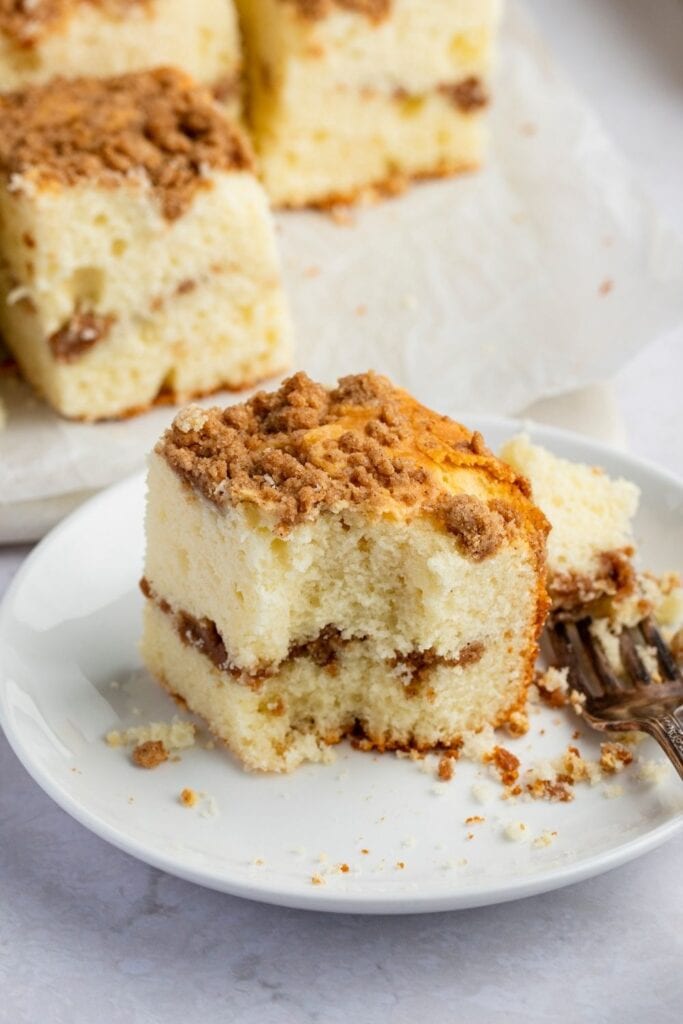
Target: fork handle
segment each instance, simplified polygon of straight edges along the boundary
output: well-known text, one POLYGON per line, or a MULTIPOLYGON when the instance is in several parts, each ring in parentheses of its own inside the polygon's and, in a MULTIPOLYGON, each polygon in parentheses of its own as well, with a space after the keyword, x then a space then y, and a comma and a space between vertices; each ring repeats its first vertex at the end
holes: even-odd
POLYGON ((656 716, 641 721, 640 727, 656 739, 675 767, 682 779, 683 777, 683 727, 675 715, 669 712, 665 712, 656 716))

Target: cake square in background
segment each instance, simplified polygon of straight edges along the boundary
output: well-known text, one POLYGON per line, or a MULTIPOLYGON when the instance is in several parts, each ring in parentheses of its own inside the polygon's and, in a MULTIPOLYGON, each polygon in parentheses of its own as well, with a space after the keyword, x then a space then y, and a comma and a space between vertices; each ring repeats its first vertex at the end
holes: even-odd
POLYGON ((492 58, 500 11, 499 0, 432 0, 429 4, 407 0, 238 0, 246 51, 250 121, 263 179, 276 206, 328 205, 401 190, 410 179, 446 175, 479 167, 483 157, 492 58))
POLYGON ((64 416, 90 420, 119 416, 148 407, 162 392, 178 400, 224 387, 242 388, 288 366, 290 330, 267 197, 253 173, 249 144, 209 94, 179 70, 159 69, 111 78, 63 79, 0 97, 0 328, 25 378, 64 416))
POLYGON ((225 102, 231 114, 236 116, 240 107, 241 48, 236 13, 232 0, 66 0, 33 0, 25 3, 2 4, 0 8, 0 91, 12 91, 28 85, 43 83, 56 76, 74 77, 83 75, 108 76, 168 65, 178 66, 215 92, 216 97, 225 102))

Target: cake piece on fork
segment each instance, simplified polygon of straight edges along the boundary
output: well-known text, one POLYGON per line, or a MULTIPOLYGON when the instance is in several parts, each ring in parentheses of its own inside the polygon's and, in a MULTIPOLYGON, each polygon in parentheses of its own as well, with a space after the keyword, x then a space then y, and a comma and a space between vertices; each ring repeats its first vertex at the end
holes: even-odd
POLYGON ((534 498, 551 523, 548 547, 549 591, 555 610, 584 614, 589 604, 606 599, 622 601, 634 592, 636 577, 632 562, 635 550, 632 521, 638 505, 639 490, 635 484, 624 479, 612 479, 600 468, 564 459, 533 443, 527 435, 521 434, 508 441, 501 450, 500 457, 530 481, 534 498))
POLYGON ((63 79, 0 97, 0 329, 25 378, 64 416, 89 420, 119 416, 147 408, 160 393, 183 399, 223 387, 242 388, 285 368, 289 362, 290 330, 266 193, 254 175, 249 147, 239 129, 226 119, 211 95, 178 70, 161 69, 110 78, 63 79))
POLYGON ((45 82, 56 76, 76 77, 86 75, 105 76, 143 70, 156 66, 173 65, 183 69, 209 88, 236 114, 240 108, 241 48, 236 13, 232 0, 66 0, 19 0, 0 4, 0 91, 5 92, 45 82))
POLYGON ((205 410, 192 406, 181 411, 155 449, 149 468, 143 654, 146 665, 167 690, 183 700, 250 770, 290 771, 303 761, 324 759, 328 746, 347 736, 366 749, 457 749, 463 733, 509 722, 524 703, 546 610, 545 561, 546 520, 529 498, 526 482, 490 453, 479 434, 431 411, 384 378, 371 373, 344 378, 330 391, 298 372, 273 393, 260 393, 243 405, 205 410))
POLYGON ((406 0, 237 0, 243 28, 248 76, 249 116, 262 176, 274 204, 285 206, 326 206, 401 189, 412 178, 440 176, 478 167, 482 161, 485 141, 485 114, 489 99, 492 58, 499 17, 500 0, 430 0, 429 4, 406 0))

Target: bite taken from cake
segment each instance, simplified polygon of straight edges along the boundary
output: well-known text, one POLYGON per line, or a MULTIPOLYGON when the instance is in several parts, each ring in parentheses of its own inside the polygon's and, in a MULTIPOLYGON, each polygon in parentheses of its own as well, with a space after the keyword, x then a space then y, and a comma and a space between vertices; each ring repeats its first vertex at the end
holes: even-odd
POLYGON ((347 736, 364 749, 457 749, 464 733, 509 722, 524 703, 534 670, 538 638, 547 611, 545 548, 548 521, 530 499, 527 481, 487 450, 481 435, 420 405, 413 397, 373 372, 344 378, 330 391, 299 372, 274 392, 226 409, 189 407, 179 413, 151 456, 148 488, 143 659, 161 684, 198 714, 249 770, 289 771, 304 761, 325 760, 330 745, 347 736))
POLYGON ((206 91, 177 69, 161 69, 116 77, 66 79, 0 96, 0 329, 25 378, 60 414, 93 421, 147 409, 161 393, 177 401, 222 388, 243 388, 285 369, 289 363, 291 334, 273 229, 265 193, 254 175, 248 142, 206 91))

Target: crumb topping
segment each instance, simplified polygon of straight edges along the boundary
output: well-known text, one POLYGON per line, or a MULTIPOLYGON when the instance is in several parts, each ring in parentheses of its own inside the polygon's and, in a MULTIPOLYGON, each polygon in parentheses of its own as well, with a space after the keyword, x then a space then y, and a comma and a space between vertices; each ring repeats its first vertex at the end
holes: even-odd
POLYGON ((159 740, 149 740, 136 746, 132 752, 132 761, 139 767, 147 769, 151 769, 168 760, 169 754, 163 742, 159 740))
POLYGON ((489 104, 489 96, 485 85, 481 79, 475 76, 470 76, 455 83, 447 83, 439 85, 439 92, 454 104, 462 113, 469 113, 483 108, 489 104))
POLYGON ((107 337, 116 319, 113 315, 100 315, 90 311, 77 311, 64 325, 48 337, 47 343, 55 359, 62 362, 73 362, 88 351, 100 341, 107 337))
POLYGON ((0 0, 0 33, 9 38, 14 44, 28 49, 34 46, 49 33, 59 29, 64 21, 81 6, 89 5, 95 7, 104 8, 114 16, 124 16, 131 8, 140 8, 149 6, 151 0, 0 0))
POLYGON ((88 180, 110 188, 135 180, 154 189, 165 217, 173 221, 186 210, 197 190, 208 186, 207 169, 230 170, 250 169, 253 163, 243 135, 222 114, 207 91, 195 85, 188 76, 172 68, 161 68, 150 71, 118 76, 104 80, 95 78, 55 79, 46 85, 32 87, 0 97, 0 170, 6 179, 21 183, 23 177, 38 185, 69 186, 88 180))
POLYGON ((282 0, 280 1, 295 7, 298 13, 307 20, 314 21, 322 19, 334 12, 335 8, 362 15, 366 17, 373 22, 378 23, 388 17, 391 11, 392 0, 282 0))
POLYGON ((273 393, 259 393, 246 403, 223 409, 183 410, 155 449, 177 474, 217 506, 250 502, 275 515, 277 530, 284 535, 301 522, 312 521, 323 512, 362 506, 365 512, 406 517, 419 514, 429 514, 454 536, 460 552, 476 561, 494 555, 510 532, 526 528, 541 557, 548 523, 528 498, 526 481, 492 455, 478 433, 426 409, 383 377, 370 372, 341 379, 331 391, 298 372, 273 393), (471 478, 476 494, 464 493, 471 478))

